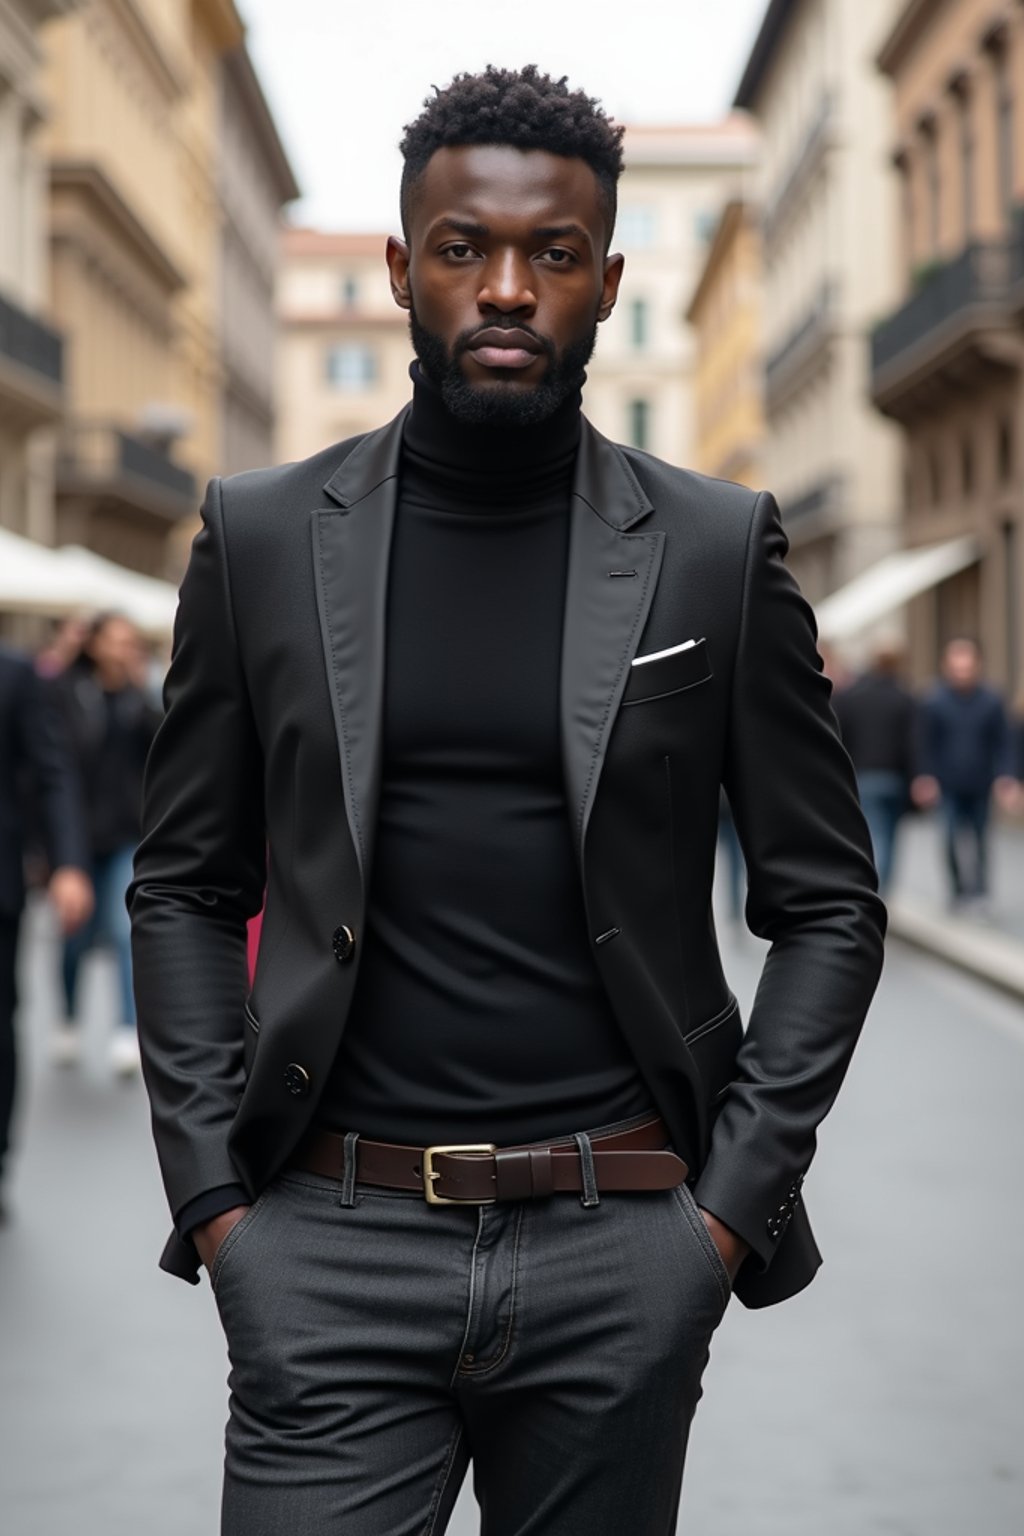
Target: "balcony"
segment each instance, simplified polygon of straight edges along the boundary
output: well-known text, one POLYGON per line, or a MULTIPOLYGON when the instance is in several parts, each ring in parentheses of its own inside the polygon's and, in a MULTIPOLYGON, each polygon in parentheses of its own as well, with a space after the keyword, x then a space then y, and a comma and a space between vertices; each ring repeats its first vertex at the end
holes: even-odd
POLYGON ((787 225, 791 216, 801 205, 803 189, 810 185, 812 177, 832 142, 835 112, 832 93, 826 89, 822 95, 814 115, 796 154, 770 196, 764 213, 762 227, 766 249, 770 251, 787 225))
POLYGON ((833 532, 842 523, 846 488, 845 477, 840 473, 833 473, 823 477, 798 496, 783 499, 781 507, 783 523, 792 544, 797 546, 833 532))
POLYGON ((905 421, 1021 368, 1024 353, 1011 321, 1011 296, 1016 258, 1013 241, 969 244, 955 259, 935 267, 922 280, 917 292, 899 309, 874 329, 871 339, 872 398, 882 412, 905 421))
POLYGON ((55 422, 61 416, 63 405, 63 343, 60 335, 7 299, 0 297, 0 423, 24 431, 55 422))
POLYGON ((765 367, 765 400, 769 413, 778 409, 786 398, 809 374, 825 351, 834 333, 836 321, 835 285, 827 279, 822 284, 810 308, 781 344, 769 354, 765 367))
POLYGON ((193 475, 150 444, 114 425, 79 422, 69 427, 61 437, 57 461, 57 488, 59 499, 89 502, 164 524, 176 523, 196 511, 196 485, 193 475))

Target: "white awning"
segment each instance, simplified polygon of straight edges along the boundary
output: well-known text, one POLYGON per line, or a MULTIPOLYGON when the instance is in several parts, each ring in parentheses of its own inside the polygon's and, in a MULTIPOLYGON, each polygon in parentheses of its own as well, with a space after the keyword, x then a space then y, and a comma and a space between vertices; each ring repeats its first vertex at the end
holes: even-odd
POLYGON ((899 551, 885 558, 823 600, 815 609, 821 640, 831 643, 848 639, 871 626, 914 598, 975 563, 980 557, 979 543, 973 535, 967 535, 944 543, 899 551))
POLYGON ((151 637, 170 633, 177 604, 177 591, 173 585, 130 570, 81 547, 71 546, 54 549, 0 528, 0 611, 57 617, 80 611, 112 609, 124 614, 151 637))

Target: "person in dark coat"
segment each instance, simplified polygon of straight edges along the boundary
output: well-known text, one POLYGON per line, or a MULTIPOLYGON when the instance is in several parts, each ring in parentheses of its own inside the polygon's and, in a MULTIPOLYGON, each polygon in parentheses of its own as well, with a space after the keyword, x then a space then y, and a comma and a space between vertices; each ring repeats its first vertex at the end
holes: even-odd
POLYGON ((54 684, 64 709, 83 787, 90 868, 96 893, 95 908, 90 922, 66 939, 61 973, 67 1017, 53 1041, 53 1057, 63 1065, 77 1060, 80 1037, 76 1026, 80 967, 85 952, 103 940, 111 945, 117 958, 121 1015, 111 1043, 112 1066, 124 1076, 136 1071, 139 1063, 132 982, 129 924, 124 901, 139 833, 144 765, 160 717, 145 693, 145 662, 138 629, 125 617, 110 612, 95 619, 86 637, 81 656, 54 684))
POLYGON ((921 771, 913 785, 914 798, 921 806, 941 805, 945 824, 945 847, 953 903, 985 900, 989 890, 988 831, 993 790, 998 802, 1008 811, 1018 807, 1021 789, 1016 777, 1012 736, 1004 703, 999 694, 982 681, 981 649, 973 639, 959 638, 949 641, 943 653, 941 680, 924 702, 921 721, 921 771))
POLYGON ((834 706, 843 739, 856 771, 861 803, 870 830, 881 889, 886 892, 892 881, 897 831, 901 818, 910 805, 910 789, 914 768, 916 705, 913 697, 899 679, 901 658, 899 652, 888 646, 877 649, 869 669, 834 695, 834 706))
POLYGON ((0 1184, 9 1147, 16 1087, 17 1057, 15 1029, 16 991, 16 959, 20 923, 25 901, 24 856, 24 789, 32 795, 49 868, 48 893, 63 931, 69 934, 88 920, 93 900, 89 876, 84 823, 72 757, 57 710, 28 658, 5 646, 0 646, 0 1184))

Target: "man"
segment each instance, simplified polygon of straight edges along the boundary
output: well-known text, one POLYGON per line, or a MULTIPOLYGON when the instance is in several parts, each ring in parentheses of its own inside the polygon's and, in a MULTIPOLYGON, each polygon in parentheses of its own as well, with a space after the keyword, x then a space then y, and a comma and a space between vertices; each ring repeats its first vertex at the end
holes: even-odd
POLYGON ((126 1079, 138 1073, 139 1059, 133 993, 130 935, 125 899, 138 839, 144 765, 161 714, 144 692, 145 670, 142 636, 134 623, 113 611, 98 614, 86 629, 79 657, 54 681, 53 688, 62 708, 80 779, 85 810, 89 865, 96 899, 92 919, 65 942, 61 967, 65 1015, 51 1042, 51 1058, 63 1067, 76 1064, 80 1055, 79 984, 82 961, 91 949, 103 942, 112 949, 117 968, 119 1011, 110 1031, 110 1061, 115 1075, 126 1079))
POLYGON ((899 680, 901 654, 889 644, 877 647, 870 666, 856 680, 836 691, 835 709, 843 741, 855 767, 861 803, 871 836, 881 891, 888 891, 892 881, 897 828, 910 803, 910 786, 914 771, 915 738, 917 713, 914 698, 899 680))
MULTIPOLYGON (((24 860, 25 797, 31 795, 49 866, 48 894, 63 933, 72 933, 88 920, 92 909, 92 891, 88 876, 83 819, 73 764, 56 706, 28 659, 8 647, 0 645, 0 1192, 9 1148, 16 1087, 17 1059, 15 1026, 17 946, 25 899, 24 860)), ((0 1199, 0 1220, 5 1209, 0 1199)))
POLYGON ((579 415, 579 392, 597 328, 613 309, 624 260, 609 252, 622 138, 593 100, 530 69, 460 77, 432 100, 404 136, 403 238, 387 242, 391 284, 418 353, 412 406, 388 426, 297 465, 212 484, 182 595, 165 719, 150 761, 145 832, 131 896, 143 1060, 176 1233, 162 1262, 187 1278, 208 1265, 233 1361, 222 1528, 227 1532, 443 1532, 470 1456, 486 1535, 667 1533, 675 1518, 686 1438, 710 1341, 733 1285, 748 1305, 765 1305, 806 1285, 820 1261, 798 1196, 819 1123, 837 1092, 880 969, 883 916, 851 772, 835 733, 808 612, 781 563, 785 545, 773 501, 611 445, 579 415), (750 869, 749 921, 774 943, 745 1040, 714 942, 710 905, 720 783, 725 783, 750 869), (267 897, 256 977, 246 997, 245 922, 262 901, 267 897))
POLYGON ((989 819, 993 790, 999 804, 1009 812, 1018 807, 1020 790, 1015 775, 1015 757, 1010 728, 1002 698, 983 683, 981 649, 975 640, 961 636, 948 642, 942 654, 940 681, 924 702, 921 725, 921 770, 912 787, 915 801, 924 808, 941 803, 945 832, 945 849, 952 905, 984 904, 989 894, 988 851, 989 819))

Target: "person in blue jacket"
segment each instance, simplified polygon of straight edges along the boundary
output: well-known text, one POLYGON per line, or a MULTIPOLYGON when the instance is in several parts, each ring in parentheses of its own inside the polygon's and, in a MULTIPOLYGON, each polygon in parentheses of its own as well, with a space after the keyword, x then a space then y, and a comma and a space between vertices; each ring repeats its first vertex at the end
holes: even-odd
POLYGON ((1016 810, 1022 793, 1015 772, 1012 734, 1002 696, 983 682, 981 648, 975 640, 960 636, 948 642, 943 653, 940 680, 922 704, 920 738, 921 771, 913 785, 914 799, 920 806, 940 805, 944 819, 946 852, 953 904, 984 901, 989 893, 988 832, 993 795, 1005 810, 1016 810))

